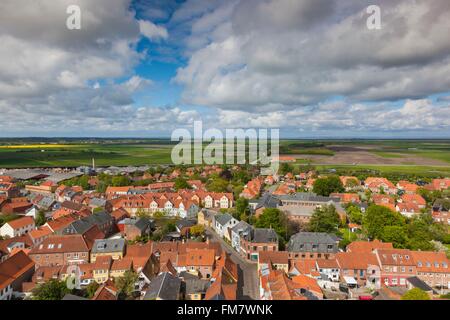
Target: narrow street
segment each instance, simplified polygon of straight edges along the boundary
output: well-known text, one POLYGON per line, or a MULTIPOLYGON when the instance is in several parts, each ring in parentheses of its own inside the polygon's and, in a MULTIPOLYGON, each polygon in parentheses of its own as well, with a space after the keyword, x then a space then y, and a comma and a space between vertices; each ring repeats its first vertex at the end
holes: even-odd
POLYGON ((232 261, 236 263, 238 266, 239 279, 238 284, 238 291, 237 298, 240 300, 257 300, 259 295, 259 282, 257 272, 257 264, 255 263, 248 262, 244 259, 227 243, 222 239, 211 229, 207 227, 206 234, 211 240, 219 242, 225 251, 230 254, 232 261))

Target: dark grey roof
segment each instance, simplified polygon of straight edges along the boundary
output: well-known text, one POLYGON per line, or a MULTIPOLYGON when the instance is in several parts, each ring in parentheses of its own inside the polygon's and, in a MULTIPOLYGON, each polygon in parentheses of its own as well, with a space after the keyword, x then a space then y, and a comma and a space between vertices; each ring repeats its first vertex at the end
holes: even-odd
POLYGON ((196 225, 196 221, 192 220, 184 219, 182 219, 176 222, 176 227, 180 230, 186 227, 191 227, 195 225, 196 225))
POLYGON ((281 203, 280 199, 273 195, 269 193, 264 193, 263 195, 258 202, 255 209, 264 208, 277 208, 281 203))
POLYGON ((422 280, 417 277, 418 276, 408 277, 407 280, 408 282, 415 287, 420 289, 424 291, 433 291, 433 289, 426 283, 422 280))
POLYGON ((39 201, 37 205, 41 207, 48 208, 56 201, 53 198, 49 197, 45 197, 43 198, 39 201))
POLYGON ((224 226, 227 223, 233 218, 230 214, 226 213, 222 214, 218 214, 214 216, 215 221, 217 221, 220 225, 224 226))
POLYGON ((252 228, 253 227, 246 222, 244 221, 239 221, 235 226, 231 228, 232 232, 238 233, 245 232, 250 232, 250 231, 252 228))
POLYGON ((90 199, 90 205, 93 206, 101 207, 105 206, 106 202, 106 199, 96 198, 97 197, 90 199))
POLYGON ((61 207, 68 208, 68 209, 78 211, 82 209, 84 207, 81 204, 69 201, 64 201, 61 205, 61 207))
POLYGON ((276 196, 281 200, 290 201, 301 201, 322 202, 327 202, 331 201, 336 202, 340 202, 340 198, 338 197, 328 197, 317 195, 314 193, 295 193, 293 194, 286 195, 282 195, 276 196))
POLYGON ((171 273, 167 272, 163 272, 156 277, 152 280, 146 293, 144 297, 145 300, 154 300, 158 299, 167 300, 178 300, 181 287, 181 279, 172 275, 171 273))
POLYGON ((200 278, 194 276, 194 278, 190 277, 186 277, 184 280, 185 284, 185 290, 186 294, 202 293, 206 293, 206 291, 210 285, 210 281, 205 279, 198 279, 200 278))
POLYGON ((95 240, 92 249, 92 253, 114 252, 122 252, 124 251, 125 243, 125 239, 121 238, 117 239, 99 239, 95 240))
POLYGON ((101 211, 75 221, 67 228, 65 228, 69 231, 63 233, 72 233, 83 234, 93 226, 95 225, 99 226, 104 224, 112 220, 113 219, 110 214, 106 213, 105 211, 101 211))
POLYGON ((314 232, 299 232, 291 237, 287 245, 287 251, 296 252, 308 252, 331 253, 336 253, 338 250, 337 244, 339 240, 337 236, 333 234, 322 233, 314 232), (332 249, 327 247, 332 244, 332 249))
POLYGON ((154 225, 154 220, 147 218, 144 217, 137 220, 134 225, 140 230, 143 231, 147 229, 148 228, 152 228, 154 225))
POLYGON ((275 230, 267 228, 257 228, 250 230, 250 232, 246 235, 244 235, 244 238, 248 241, 250 241, 254 243, 271 243, 276 242, 278 241, 278 237, 275 231, 275 230))

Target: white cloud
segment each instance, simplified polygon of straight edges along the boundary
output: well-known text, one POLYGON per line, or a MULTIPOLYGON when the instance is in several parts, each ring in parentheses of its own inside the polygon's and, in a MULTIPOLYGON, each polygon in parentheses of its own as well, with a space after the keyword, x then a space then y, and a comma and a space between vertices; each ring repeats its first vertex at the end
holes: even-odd
POLYGON ((164 27, 156 25, 150 21, 140 20, 139 23, 140 31, 142 35, 153 41, 159 40, 162 39, 167 39, 169 35, 168 36, 168 31, 164 27))

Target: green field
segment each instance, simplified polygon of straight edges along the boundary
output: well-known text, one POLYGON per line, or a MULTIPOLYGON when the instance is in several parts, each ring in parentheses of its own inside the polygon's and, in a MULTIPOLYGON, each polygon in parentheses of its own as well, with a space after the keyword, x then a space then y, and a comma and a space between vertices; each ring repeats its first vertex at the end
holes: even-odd
MULTIPOLYGON (((0 139, 0 168, 41 167, 74 167, 82 165, 90 165, 93 157, 97 166, 118 166, 164 164, 171 164, 171 150, 175 143, 167 139, 67 139, 63 138, 45 139, 32 138, 28 139, 0 139)), ((369 164, 359 163, 352 165, 341 163, 319 164, 312 160, 298 158, 296 164, 301 165, 310 164, 315 166, 320 170, 338 169, 354 171, 363 170, 375 170, 381 173, 391 173, 435 175, 450 176, 450 140, 307 140, 280 140, 280 154, 306 155, 323 156, 330 159, 344 147, 351 158, 351 148, 366 148, 367 152, 388 160, 392 159, 400 161, 398 165, 369 164), (443 161, 443 165, 433 165, 410 163, 405 159, 395 159, 410 155, 415 155, 425 158, 443 161)))

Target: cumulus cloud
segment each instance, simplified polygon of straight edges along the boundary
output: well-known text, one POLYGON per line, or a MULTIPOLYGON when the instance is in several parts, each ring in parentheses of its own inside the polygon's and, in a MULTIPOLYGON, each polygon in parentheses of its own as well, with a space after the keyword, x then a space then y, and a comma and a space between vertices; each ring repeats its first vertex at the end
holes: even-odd
MULTIPOLYGON (((420 99, 435 93, 446 92, 450 86, 450 39, 447 35, 450 18, 450 3, 445 0, 428 1, 417 0, 413 6, 409 1, 379 1, 382 11, 382 29, 374 31, 366 27, 368 1, 305 1, 277 0, 253 1, 238 1, 229 11, 219 8, 201 17, 205 21, 217 21, 216 26, 208 25, 209 33, 203 36, 203 44, 191 54, 187 66, 179 69, 174 81, 185 86, 183 97, 185 102, 229 110, 245 110, 255 112, 275 106, 282 110, 317 104, 335 96, 344 96, 352 102, 375 101, 388 101, 400 99, 420 99), (216 19, 218 12, 228 14, 227 18, 216 19), (216 30, 222 30, 220 37, 215 36, 216 30)), ((193 28, 193 42, 197 33, 193 28)))

